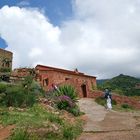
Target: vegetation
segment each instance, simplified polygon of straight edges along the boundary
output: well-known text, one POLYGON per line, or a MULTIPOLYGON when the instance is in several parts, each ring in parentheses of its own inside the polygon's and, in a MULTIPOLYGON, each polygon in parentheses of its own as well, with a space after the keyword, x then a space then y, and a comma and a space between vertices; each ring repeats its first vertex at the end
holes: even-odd
POLYGON ((0 68, 0 72, 4 72, 3 73, 7 72, 11 72, 11 68, 0 68))
POLYGON ((121 107, 125 109, 133 109, 133 107, 131 105, 127 104, 122 104, 121 107))
MULTIPOLYGON (((98 97, 95 99, 95 103, 96 102, 101 105, 104 106, 106 106, 106 99, 103 97, 98 97)), ((114 100, 112 100, 112 105, 117 105, 117 102, 114 100)))
POLYGON ((16 85, 8 84, 4 83, 0 83, 0 105, 3 105, 9 107, 9 106, 20 107, 24 107, 33 106, 33 104, 37 102, 37 97, 41 95, 42 95, 41 88, 34 80, 33 82, 33 78, 29 76, 30 77, 26 77, 24 82, 20 84, 16 85))
MULTIPOLYGON (((11 138, 9 139, 14 140, 30 140, 31 134, 28 133, 27 129, 17 129, 13 134, 11 138)), ((32 139, 36 140, 38 139, 33 138, 33 137, 32 135, 32 139)))
POLYGON ((58 109, 63 109, 71 113, 75 116, 77 116, 81 115, 80 109, 79 108, 76 103, 78 98, 75 90, 72 86, 68 85, 63 85, 65 86, 61 86, 57 89, 59 90, 54 91, 52 99, 55 98, 55 100, 54 101, 58 109))
POLYGON ((122 95, 122 94, 128 96, 136 96, 134 95, 140 96, 140 89, 136 89, 135 87, 137 83, 140 83, 140 79, 139 79, 129 76, 121 74, 120 75, 104 82, 102 84, 98 84, 98 88, 102 90, 106 88, 108 88, 122 95))
MULTIPOLYGON (((136 109, 134 107, 130 105, 125 103, 123 104, 116 104, 118 103, 114 100, 112 100, 112 102, 113 110, 124 111, 131 111, 136 109)), ((95 99, 95 103, 96 102, 101 105, 106 107, 106 99, 103 97, 98 97, 95 99)))
POLYGON ((69 98, 75 102, 77 101, 77 94, 74 88, 75 87, 73 87, 69 85, 62 85, 64 86, 60 86, 58 90, 56 91, 55 95, 58 96, 64 95, 69 97, 69 98))
POLYGON ((73 87, 67 86, 60 87, 58 91, 53 92, 50 99, 53 99, 50 101, 58 107, 56 108, 48 107, 45 105, 39 104, 39 98, 44 96, 44 93, 40 86, 33 80, 33 77, 29 76, 25 78, 25 80, 20 84, 10 84, 2 82, 0 84, 0 124, 4 126, 11 125, 15 124, 15 128, 12 134, 9 139, 10 140, 40 140, 44 139, 53 140, 55 139, 60 140, 71 140, 76 139, 76 138, 82 131, 82 122, 77 118, 74 119, 74 121, 71 121, 62 115, 67 112, 64 112, 60 110, 62 109, 66 110, 69 112, 75 115, 77 117, 80 113, 78 106, 76 105, 77 97, 76 93, 73 87))
POLYGON ((15 140, 19 139, 22 140, 33 140, 33 138, 37 140, 48 139, 55 139, 62 140, 60 139, 68 140, 66 139, 72 140, 78 136, 82 131, 82 124, 78 119, 73 123, 70 122, 62 117, 61 118, 61 113, 57 113, 56 115, 56 112, 52 110, 52 111, 49 110, 44 106, 37 104, 36 104, 32 107, 27 109, 21 110, 18 108, 13 108, 9 110, 8 108, 1 108, 0 119, 0 124, 6 125, 10 125, 15 124, 17 127, 14 132, 10 139, 15 140), (68 139, 68 135, 69 133, 69 138, 68 139), (71 131, 69 132, 69 130, 73 130, 71 131))

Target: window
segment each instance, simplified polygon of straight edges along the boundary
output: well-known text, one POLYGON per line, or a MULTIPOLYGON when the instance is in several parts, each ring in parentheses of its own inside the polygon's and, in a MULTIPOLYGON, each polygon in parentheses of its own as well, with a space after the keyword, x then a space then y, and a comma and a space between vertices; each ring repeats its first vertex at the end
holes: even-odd
POLYGON ((6 62, 6 67, 10 67, 10 62, 6 62))
POLYGON ((49 85, 49 79, 47 79, 49 78, 45 79, 43 83, 45 83, 42 85, 47 86, 49 85))
POLYGON ((71 78, 66 77, 65 80, 66 81, 70 79, 71 78))

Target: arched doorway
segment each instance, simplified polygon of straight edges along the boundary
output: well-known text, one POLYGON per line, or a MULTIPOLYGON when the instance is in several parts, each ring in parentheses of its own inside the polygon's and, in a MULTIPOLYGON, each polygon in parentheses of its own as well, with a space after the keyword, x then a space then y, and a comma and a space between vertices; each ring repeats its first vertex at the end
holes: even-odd
POLYGON ((87 93, 86 86, 84 83, 83 85, 81 85, 83 97, 87 97, 87 93))

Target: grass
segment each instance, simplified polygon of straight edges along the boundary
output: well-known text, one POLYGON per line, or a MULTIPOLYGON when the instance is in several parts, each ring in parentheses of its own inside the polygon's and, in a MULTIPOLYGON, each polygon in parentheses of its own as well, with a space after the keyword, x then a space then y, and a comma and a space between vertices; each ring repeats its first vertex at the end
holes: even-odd
MULTIPOLYGON (((95 103, 96 102, 101 105, 104 106, 106 106, 106 99, 103 97, 99 97, 95 99, 95 103)), ((113 106, 117 104, 118 103, 114 100, 112 100, 112 104, 113 106)))
POLYGON ((0 123, 4 125, 15 124, 19 126, 23 126, 23 125, 25 126, 29 124, 32 125, 37 126, 41 126, 43 121, 46 121, 53 122, 61 124, 63 122, 59 117, 58 115, 54 115, 53 113, 46 111, 46 109, 41 106, 36 104, 36 106, 35 104, 32 108, 26 109, 26 110, 22 112, 16 109, 16 108, 12 111, 8 111, 8 109, 5 109, 1 110, 0 117, 1 115, 0 119, 0 123))
POLYGON ((128 104, 124 103, 126 104, 121 104, 115 107, 115 110, 125 112, 123 111, 128 112, 136 111, 136 109, 132 106, 128 104))
POLYGON ((78 121, 74 121, 76 122, 73 124, 68 121, 63 119, 60 115, 61 113, 56 115, 54 111, 51 112, 41 105, 37 104, 36 103, 33 107, 20 111, 16 108, 14 108, 11 110, 10 110, 7 108, 6 107, 0 108, 0 124, 4 125, 5 126, 15 124, 16 126, 16 128, 13 134, 10 138, 10 140, 39 140, 43 139, 52 140, 56 139, 59 140, 65 139, 68 140, 72 140, 78 136, 82 131, 82 123, 78 121))
POLYGON ((63 137, 67 140, 72 140, 72 139, 77 137, 78 134, 79 136, 82 131, 82 125, 80 121, 78 121, 74 126, 72 125, 66 125, 63 130, 63 137))
MULTIPOLYGON (((112 100, 112 102, 113 110, 122 111, 132 111, 136 109, 132 106, 128 104, 117 104, 115 100, 112 100)), ((95 103, 96 102, 101 105, 104 106, 106 106, 106 99, 103 98, 103 97, 99 97, 95 99, 95 103)))

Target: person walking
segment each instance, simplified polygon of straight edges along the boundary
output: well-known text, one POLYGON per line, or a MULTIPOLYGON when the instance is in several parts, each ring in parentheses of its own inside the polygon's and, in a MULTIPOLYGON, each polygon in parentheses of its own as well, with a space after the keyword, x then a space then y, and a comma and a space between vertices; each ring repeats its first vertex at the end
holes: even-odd
POLYGON ((110 96, 108 94, 106 101, 107 105, 107 109, 111 110, 112 109, 112 105, 110 96))
POLYGON ((110 109, 108 110, 112 109, 112 100, 111 91, 109 89, 105 89, 104 96, 104 97, 106 100, 106 105, 107 109, 110 109))

